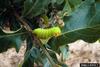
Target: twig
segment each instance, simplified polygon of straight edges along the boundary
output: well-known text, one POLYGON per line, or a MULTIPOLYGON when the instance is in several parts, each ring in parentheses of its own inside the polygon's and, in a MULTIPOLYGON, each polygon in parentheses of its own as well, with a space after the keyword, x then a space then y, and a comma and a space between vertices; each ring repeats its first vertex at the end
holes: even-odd
POLYGON ((15 14, 16 18, 21 22, 28 31, 32 32, 32 30, 28 24, 21 18, 20 17, 16 12, 15 14))
POLYGON ((47 51, 47 49, 42 45, 39 46, 42 48, 46 55, 49 61, 52 66, 52 67, 56 64, 55 63, 52 58, 47 51))

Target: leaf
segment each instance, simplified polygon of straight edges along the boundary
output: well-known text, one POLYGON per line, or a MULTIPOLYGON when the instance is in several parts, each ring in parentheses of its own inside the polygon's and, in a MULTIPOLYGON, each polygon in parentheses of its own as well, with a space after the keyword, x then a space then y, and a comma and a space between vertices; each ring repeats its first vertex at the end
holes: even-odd
POLYGON ((68 0, 65 1, 66 3, 62 11, 63 15, 69 14, 68 15, 72 12, 72 11, 71 7, 68 1, 68 0))
POLYGON ((43 65, 43 67, 50 67, 51 66, 47 58, 44 59, 45 61, 43 65))
POLYGON ((100 0, 94 0, 99 3, 100 3, 100 0))
POLYGON ((32 17, 40 15, 42 13, 44 13, 47 7, 50 2, 49 0, 42 0, 44 1, 38 0, 26 0, 24 3, 24 7, 23 16, 28 16, 32 17))
POLYGON ((39 49, 33 46, 34 45, 33 42, 32 38, 29 36, 28 35, 27 42, 27 49, 26 50, 25 57, 24 61, 26 61, 30 58, 33 59, 31 58, 36 59, 40 56, 40 52, 39 49))
POLYGON ((0 52, 3 52, 7 50, 8 48, 15 47, 17 52, 19 51, 21 44, 25 39, 26 30, 23 28, 21 29, 15 33, 12 33, 8 34, 3 32, 1 28, 0 31, 0 52))
POLYGON ((62 67, 68 67, 68 65, 64 64, 62 64, 62 67))
POLYGON ((64 16, 68 16, 79 6, 82 2, 82 0, 65 0, 65 4, 63 10, 61 11, 64 16))
MULTIPOLYGON (((65 25, 63 29, 62 30, 63 34, 62 32, 62 35, 56 38, 54 36, 51 40, 50 39, 48 43, 51 47, 52 48, 55 46, 59 47, 59 46, 67 44, 75 41, 79 39, 81 39, 87 42, 92 42, 90 43, 95 42, 99 37, 100 39, 100 18, 99 20, 100 16, 100 11, 96 11, 95 8, 94 0, 87 0, 83 2, 80 6, 80 7, 76 9, 70 17, 65 17, 64 19, 65 25)), ((56 51, 58 48, 55 48, 56 51)))
POLYGON ((57 0, 57 4, 62 4, 64 1, 65 0, 57 0))
POLYGON ((48 51, 49 54, 52 58, 55 63, 58 63, 59 62, 56 55, 56 52, 50 51, 48 51))
POLYGON ((68 0, 71 7, 73 9, 77 8, 80 4, 81 4, 82 0, 68 0))
POLYGON ((96 11, 100 11, 100 1, 98 2, 96 2, 96 11))
MULTIPOLYGON (((52 66, 50 62, 49 61, 49 60, 45 54, 46 53, 41 53, 40 59, 41 59, 43 66, 44 67, 51 67, 52 66)), ((49 55, 50 55, 55 63, 58 63, 58 60, 55 52, 51 51, 48 50, 49 55)))
POLYGON ((33 67, 34 65, 34 58, 31 57, 31 50, 30 52, 31 48, 30 50, 26 50, 28 51, 26 52, 24 57, 24 61, 22 65, 22 67, 33 67))
POLYGON ((27 43, 26 41, 27 44, 26 51, 30 50, 31 48, 32 50, 33 43, 32 36, 28 35, 27 40, 26 38, 27 43))
POLYGON ((34 47, 33 47, 31 51, 31 55, 34 59, 38 59, 39 55, 40 57, 40 53, 39 49, 38 49, 34 47))
POLYGON ((37 60, 38 61, 39 56, 40 58, 40 52, 38 48, 32 46, 33 44, 31 38, 28 38, 27 41, 27 49, 24 57, 24 61, 22 65, 22 67, 33 67, 34 66, 34 62, 37 60))
POLYGON ((6 12, 4 14, 3 12, 0 16, 0 25, 2 28, 7 27, 8 27, 7 24, 9 21, 9 27, 11 31, 15 31, 19 29, 20 27, 21 29, 21 25, 19 20, 14 16, 7 16, 10 14, 6 12), (6 15, 6 13, 7 13, 7 14, 6 15), (8 21, 8 19, 9 19, 9 20, 8 21))
POLYGON ((15 16, 12 16, 10 21, 8 22, 10 22, 10 26, 11 30, 15 30, 14 31, 19 29, 21 26, 19 22, 21 22, 17 20, 15 16))
POLYGON ((68 56, 69 52, 68 53, 69 49, 68 46, 64 45, 60 47, 60 50, 62 54, 62 60, 65 61, 68 56))
POLYGON ((23 63, 22 67, 34 67, 34 60, 32 58, 33 61, 30 60, 32 59, 28 59, 27 61, 23 63))

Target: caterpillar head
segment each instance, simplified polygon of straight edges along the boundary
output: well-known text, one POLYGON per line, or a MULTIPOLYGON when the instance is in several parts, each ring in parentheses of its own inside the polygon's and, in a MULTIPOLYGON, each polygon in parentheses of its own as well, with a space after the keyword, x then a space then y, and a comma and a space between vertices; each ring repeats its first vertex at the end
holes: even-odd
POLYGON ((55 27, 51 28, 53 36, 57 37, 57 36, 61 35, 61 29, 58 27, 55 27))

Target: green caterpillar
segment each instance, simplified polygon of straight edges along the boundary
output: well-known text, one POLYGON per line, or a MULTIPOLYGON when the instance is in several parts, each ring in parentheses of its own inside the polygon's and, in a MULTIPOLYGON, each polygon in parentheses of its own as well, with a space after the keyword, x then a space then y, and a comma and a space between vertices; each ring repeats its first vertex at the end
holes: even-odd
POLYGON ((46 29, 40 28, 38 28, 32 31, 33 33, 37 35, 38 38, 43 39, 47 39, 53 36, 57 37, 57 36, 61 35, 61 29, 58 27, 54 27, 46 29))

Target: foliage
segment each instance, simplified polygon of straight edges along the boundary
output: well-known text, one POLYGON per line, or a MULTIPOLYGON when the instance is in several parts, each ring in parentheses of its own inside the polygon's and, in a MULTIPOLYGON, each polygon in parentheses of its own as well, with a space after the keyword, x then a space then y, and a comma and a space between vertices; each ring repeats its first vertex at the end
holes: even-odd
MULTIPOLYGON (((21 46, 21 44, 25 39, 27 43, 27 47, 22 67, 32 67, 36 65, 38 66, 41 65, 44 67, 67 67, 66 63, 65 65, 64 63, 66 56, 67 58, 68 52, 68 46, 67 44, 75 41, 79 39, 81 39, 87 42, 91 42, 90 43, 94 42, 100 38, 100 1, 98 0, 42 0, 44 1, 38 0, 0 0, 0 52, 3 52, 10 48, 15 47, 16 51, 18 52, 21 46), (58 26, 60 27, 62 32, 60 36, 49 38, 48 40, 46 39, 42 40, 33 33, 31 32, 39 28, 49 29, 54 27, 58 26), (61 55, 63 56, 61 61, 58 60, 57 55, 63 54, 61 55), (44 42, 46 43, 43 43, 44 42)), ((45 34, 48 35, 51 33, 47 31, 45 34)), ((44 35, 41 34, 42 38, 44 35)), ((37 34, 40 36, 39 34, 40 32, 37 34)))

